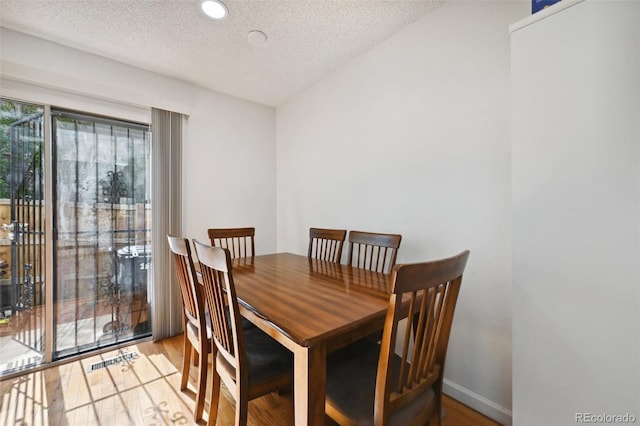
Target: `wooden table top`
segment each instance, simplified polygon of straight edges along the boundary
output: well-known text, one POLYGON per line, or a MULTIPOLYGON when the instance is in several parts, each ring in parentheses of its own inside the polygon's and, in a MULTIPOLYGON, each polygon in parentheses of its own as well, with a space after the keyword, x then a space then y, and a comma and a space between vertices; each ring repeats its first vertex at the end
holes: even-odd
POLYGON ((240 305, 266 321, 297 345, 306 347, 338 337, 348 335, 351 331, 373 322, 382 325, 389 301, 389 276, 383 274, 287 253, 233 259, 233 276, 240 305))

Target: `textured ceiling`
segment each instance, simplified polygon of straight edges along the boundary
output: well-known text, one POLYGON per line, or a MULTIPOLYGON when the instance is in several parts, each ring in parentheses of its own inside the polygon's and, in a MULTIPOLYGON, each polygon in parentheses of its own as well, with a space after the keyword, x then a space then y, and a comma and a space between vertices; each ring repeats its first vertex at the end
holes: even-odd
POLYGON ((420 0, 225 0, 230 16, 222 21, 213 21, 201 12, 199 0, 105 0, 101 1, 69 0, 48 1, 0 0, 0 26, 36 36, 235 96, 272 106, 277 106, 346 62, 393 35, 405 26, 435 9, 442 1, 420 0), (252 45, 246 37, 251 30, 260 30, 267 34, 269 40, 263 45, 252 45))

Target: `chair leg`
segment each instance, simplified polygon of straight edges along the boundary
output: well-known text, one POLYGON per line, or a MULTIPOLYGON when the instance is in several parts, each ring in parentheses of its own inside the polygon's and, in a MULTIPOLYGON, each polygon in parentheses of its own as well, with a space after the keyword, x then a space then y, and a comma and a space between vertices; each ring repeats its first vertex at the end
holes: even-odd
POLYGON ((248 412, 248 400, 246 394, 240 393, 236 399, 235 420, 235 426, 246 426, 247 422, 248 412))
POLYGON ((435 398, 435 405, 433 414, 433 418, 435 418, 437 426, 441 426, 442 422, 442 394, 440 393, 436 393, 435 398))
POLYGON ((196 400, 194 416, 194 420, 197 421, 201 419, 202 417, 204 407, 207 381, 207 370, 208 364, 206 348, 202 348, 198 356, 199 367, 197 385, 196 400))
POLYGON ((209 416, 207 424, 209 426, 215 426, 216 424, 218 410, 220 391, 220 385, 221 381, 216 369, 215 363, 216 361, 214 356, 212 369, 213 373, 213 380, 212 384, 210 405, 209 412, 209 416))
POLYGON ((196 356, 196 352, 194 347, 192 346, 191 352, 191 356, 193 361, 193 365, 196 366, 198 366, 198 357, 196 356))
POLYGON ((180 390, 185 390, 187 387, 189 377, 190 359, 192 353, 191 349, 192 349, 191 343, 185 333, 183 344, 183 355, 182 376, 181 381, 180 390))

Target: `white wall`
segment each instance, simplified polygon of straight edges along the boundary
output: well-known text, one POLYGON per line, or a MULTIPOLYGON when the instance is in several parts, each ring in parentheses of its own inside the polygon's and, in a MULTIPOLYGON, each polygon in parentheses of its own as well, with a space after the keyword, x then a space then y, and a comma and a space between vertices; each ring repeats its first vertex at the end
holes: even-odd
POLYGON ((203 91, 193 97, 194 110, 189 119, 187 138, 189 142, 183 168, 185 197, 184 206, 185 229, 191 234, 207 242, 206 229, 212 227, 227 227, 256 226, 256 254, 272 253, 276 251, 275 128, 275 109, 229 97, 222 102, 203 91))
POLYGON ((149 121, 149 107, 157 107, 188 114, 183 151, 184 170, 183 183, 183 232, 186 237, 207 240, 206 228, 216 226, 256 226, 256 249, 258 253, 273 252, 276 246, 275 171, 275 109, 207 90, 187 83, 152 73, 101 57, 2 28, 0 34, 0 96, 8 96, 28 101, 53 103, 58 106, 81 109, 122 118, 149 121))
POLYGON ((577 413, 619 415, 632 414, 640 423, 640 276, 639 272, 640 134, 640 3, 623 1, 604 2, 587 0, 512 33, 513 129, 513 369, 514 424, 528 426, 587 423, 576 418, 577 413))
POLYGON ((471 254, 455 318, 446 369, 447 392, 504 423, 510 423, 511 391, 511 322, 510 143, 509 42, 508 25, 529 14, 529 2, 450 2, 295 97, 277 110, 277 186, 278 250, 306 254, 309 226, 401 233, 403 237, 398 262, 427 260, 471 249, 471 254))

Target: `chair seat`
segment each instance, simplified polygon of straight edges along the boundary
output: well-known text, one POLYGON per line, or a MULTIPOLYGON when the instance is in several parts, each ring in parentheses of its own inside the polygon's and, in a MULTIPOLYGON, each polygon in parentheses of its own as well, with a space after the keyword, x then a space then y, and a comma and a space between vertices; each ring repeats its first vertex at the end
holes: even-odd
MULTIPOLYGON (((380 350, 380 345, 369 339, 365 339, 328 355, 327 366, 327 379, 326 402, 332 409, 341 413, 359 425, 374 425, 374 407, 376 379, 380 350)), ((434 397, 434 391, 430 389, 403 409, 393 414, 389 421, 390 425, 405 426, 411 424, 420 412, 424 410, 434 397)), ((396 382, 399 374, 399 366, 402 361, 400 357, 396 355, 393 363, 394 367, 393 378, 396 382)))
POLYGON ((256 328, 255 324, 243 317, 241 319, 241 323, 242 327, 245 331, 247 330, 256 328))
MULTIPOLYGON (((255 324, 254 324, 250 321, 244 317, 241 317, 241 324, 243 329, 246 330, 256 328, 255 324)), ((207 324, 210 328, 211 324, 210 319, 208 312, 206 313, 207 317, 207 324)), ((227 318, 231 319, 230 318, 230 314, 228 306, 227 305, 226 312, 227 318)))
MULTIPOLYGON (((293 354, 289 350, 258 328, 254 327, 244 332, 246 350, 249 382, 251 388, 259 389, 261 383, 281 381, 283 388, 288 386, 291 382, 293 367, 293 354)), ((218 354, 217 361, 230 375, 234 376, 234 369, 226 360, 222 355, 218 354)))

